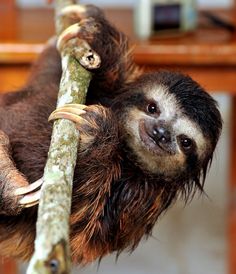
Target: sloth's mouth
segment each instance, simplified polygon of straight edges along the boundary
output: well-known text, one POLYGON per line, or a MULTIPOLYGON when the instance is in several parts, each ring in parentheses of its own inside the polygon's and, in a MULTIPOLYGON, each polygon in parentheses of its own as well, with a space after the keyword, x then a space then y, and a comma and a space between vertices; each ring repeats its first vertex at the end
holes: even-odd
POLYGON ((155 139, 154 138, 153 134, 150 132, 149 131, 145 125, 145 121, 143 120, 142 119, 139 123, 139 132, 140 138, 145 147, 152 153, 153 153, 159 156, 166 156, 172 154, 171 151, 160 142, 155 139))

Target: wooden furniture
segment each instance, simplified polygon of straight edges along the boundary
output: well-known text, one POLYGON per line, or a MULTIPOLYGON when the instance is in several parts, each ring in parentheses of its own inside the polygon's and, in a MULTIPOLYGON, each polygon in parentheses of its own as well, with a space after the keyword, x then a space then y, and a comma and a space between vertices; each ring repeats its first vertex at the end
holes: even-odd
MULTIPOLYGON (((229 250, 228 255, 229 261, 229 274, 236 274, 236 34, 229 33, 225 30, 210 26, 203 20, 200 27, 193 33, 172 37, 163 37, 153 38, 147 41, 141 41, 136 38, 133 32, 132 11, 119 9, 113 10, 106 10, 107 17, 123 31, 129 35, 134 46, 134 58, 137 63, 151 70, 161 68, 178 69, 189 74, 197 81, 209 91, 224 91, 228 93, 232 96, 233 109, 231 124, 232 128, 231 145, 231 164, 229 169, 230 175, 229 193, 230 193, 228 221, 228 240, 229 250)), ((30 64, 37 56, 42 49, 44 42, 54 33, 53 10, 19 10, 13 9, 11 14, 4 17, 0 9, 0 18, 1 26, 6 26, 6 28, 0 28, 0 90, 3 91, 15 89, 23 83, 28 74, 30 64)), ((215 11, 221 16, 236 24, 236 13, 234 9, 229 11, 215 11)))
POLYGON ((0 32, 0 36, 1 38, 4 32, 4 34, 5 38, 9 39, 12 37, 14 37, 15 29, 15 17, 16 19, 15 12, 16 12, 15 5, 15 0, 1 0, 0 2, 0 6, 1 20, 0 18, 1 25, 0 32), (6 33, 5 29, 7 25, 7 27, 8 31, 6 33))
POLYGON ((0 264, 0 274, 18 274, 17 269, 17 264, 14 260, 10 259, 2 259, 1 263, 0 264))
MULTIPOLYGON (((0 41, 4 36, 4 39, 13 41, 15 39, 16 29, 16 21, 15 21, 17 17, 16 15, 15 0, 1 0, 0 3, 0 26, 1 24, 0 31, 0 41)), ((16 274, 18 273, 17 264, 14 260, 11 259, 1 258, 0 269, 0 274, 16 274)), ((1 74, 0 78, 3 83, 5 78, 4 76, 7 71, 0 69, 0 74, 1 74)), ((1 66, 1 61, 0 63, 0 68, 1 66)))

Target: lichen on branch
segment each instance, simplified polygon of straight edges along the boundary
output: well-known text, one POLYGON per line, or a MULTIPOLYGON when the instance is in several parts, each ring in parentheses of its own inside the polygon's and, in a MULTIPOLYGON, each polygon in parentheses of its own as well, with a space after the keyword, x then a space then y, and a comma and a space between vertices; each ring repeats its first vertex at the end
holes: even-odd
MULTIPOLYGON (((70 273, 71 266, 69 242, 69 221, 74 170, 76 162, 79 136, 79 132, 71 121, 60 119, 54 122, 50 146, 48 154, 48 159, 45 167, 41 192, 38 211, 38 218, 36 226, 36 230, 35 251, 28 267, 27 274, 62 274, 70 273)), ((99 66, 100 60, 99 56, 94 52, 86 42, 78 38, 74 38, 59 49, 62 59, 62 75, 58 97, 57 108, 69 103, 78 103, 85 104, 86 95, 92 75, 86 68, 95 68, 99 66)), ((56 14, 59 14, 60 10, 69 4, 74 4, 74 1, 56 1, 56 14)), ((57 33, 63 36, 62 30, 68 27, 68 20, 63 28, 61 21, 56 23, 57 29, 57 33)), ((60 19, 60 16, 56 17, 56 21, 60 19)))

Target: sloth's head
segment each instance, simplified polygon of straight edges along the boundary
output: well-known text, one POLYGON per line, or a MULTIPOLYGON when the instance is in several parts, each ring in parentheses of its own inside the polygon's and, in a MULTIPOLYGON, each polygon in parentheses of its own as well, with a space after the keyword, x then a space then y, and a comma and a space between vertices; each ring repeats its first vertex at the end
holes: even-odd
POLYGON ((147 74, 139 78, 136 82, 131 84, 128 89, 116 104, 120 105, 121 113, 120 112, 121 131, 124 135, 124 140, 134 156, 137 163, 142 169, 149 173, 171 180, 182 177, 187 180, 198 181, 202 178, 204 179, 220 134, 222 126, 221 116, 218 110, 216 101, 208 94, 194 81, 188 76, 178 73, 163 71, 160 72, 147 74))

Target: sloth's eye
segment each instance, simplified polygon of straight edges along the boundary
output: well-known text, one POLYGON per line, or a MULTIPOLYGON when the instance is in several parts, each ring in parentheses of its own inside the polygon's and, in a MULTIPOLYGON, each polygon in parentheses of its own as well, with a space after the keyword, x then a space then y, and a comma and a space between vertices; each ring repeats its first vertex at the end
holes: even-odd
POLYGON ((156 104, 154 103, 150 103, 149 105, 148 103, 147 110, 150 114, 154 114, 158 112, 158 109, 156 104))
POLYGON ((186 151, 190 151, 188 150, 192 149, 193 145, 193 143, 192 139, 188 138, 189 137, 182 136, 180 139, 180 144, 182 148, 186 151))
POLYGON ((192 140, 187 138, 185 138, 181 140, 181 144, 183 148, 184 147, 186 149, 190 148, 192 145, 192 140))

